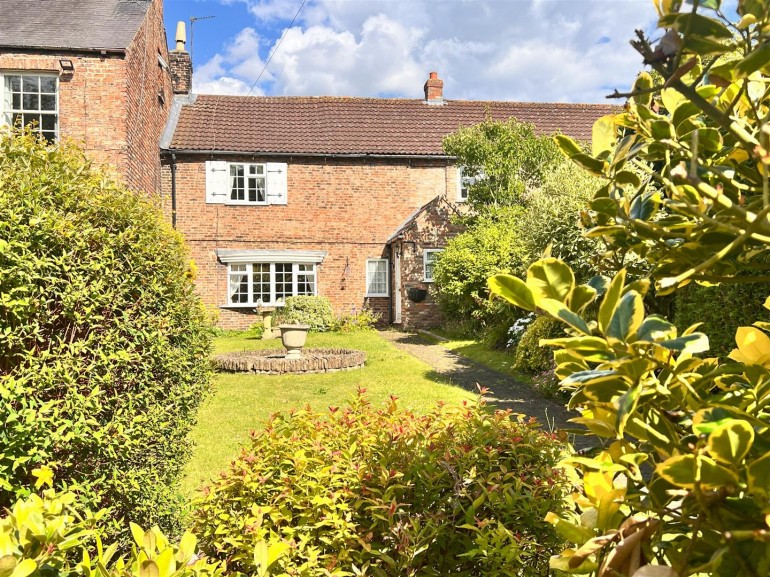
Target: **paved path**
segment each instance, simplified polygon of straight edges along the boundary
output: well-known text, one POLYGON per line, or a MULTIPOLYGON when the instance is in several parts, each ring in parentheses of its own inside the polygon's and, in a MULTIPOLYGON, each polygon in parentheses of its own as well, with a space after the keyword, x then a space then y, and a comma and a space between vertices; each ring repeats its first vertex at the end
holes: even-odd
MULTIPOLYGON (((488 400, 501 408, 511 408, 514 412, 536 417, 542 423, 544 429, 549 430, 576 427, 566 422, 577 414, 567 410, 563 404, 555 400, 546 399, 525 385, 508 376, 488 368, 432 342, 421 335, 388 330, 379 334, 400 349, 411 354, 434 368, 438 376, 452 384, 476 393, 478 384, 489 389, 488 400)), ((576 446, 582 448, 592 444, 587 438, 578 437, 572 440, 576 446)))

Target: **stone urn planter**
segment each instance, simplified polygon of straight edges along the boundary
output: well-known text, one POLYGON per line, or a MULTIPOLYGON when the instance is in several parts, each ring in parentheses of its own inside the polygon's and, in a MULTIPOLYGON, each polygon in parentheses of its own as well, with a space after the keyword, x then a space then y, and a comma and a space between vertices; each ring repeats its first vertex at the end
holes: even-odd
POLYGON ((280 330, 282 343, 287 352, 286 359, 300 358, 302 348, 306 342, 309 325, 299 324, 282 324, 278 327, 280 330))

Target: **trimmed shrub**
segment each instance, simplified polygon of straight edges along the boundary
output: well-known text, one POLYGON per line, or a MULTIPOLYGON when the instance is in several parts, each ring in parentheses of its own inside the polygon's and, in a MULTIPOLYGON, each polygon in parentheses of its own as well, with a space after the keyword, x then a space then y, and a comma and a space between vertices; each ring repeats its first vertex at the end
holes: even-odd
POLYGON ((0 135, 0 423, 0 507, 8 507, 19 497, 29 494, 36 482, 31 472, 45 463, 54 468, 58 487, 73 488, 90 509, 110 508, 110 519, 125 519, 176 531, 179 503, 177 481, 190 449, 186 439, 201 399, 208 389, 210 333, 206 315, 193 289, 191 265, 183 241, 155 207, 92 167, 77 148, 65 143, 50 148, 27 132, 0 135))
POLYGON ((541 339, 549 339, 564 336, 563 325, 558 321, 546 316, 539 316, 530 323, 519 340, 515 355, 514 368, 516 370, 532 373, 541 373, 552 370, 554 366, 553 350, 539 345, 541 339))
POLYGON ((510 412, 493 412, 480 403, 440 407, 423 416, 398 408, 394 398, 386 409, 370 408, 361 392, 348 408, 319 413, 307 409, 272 418, 264 430, 253 433, 250 444, 195 505, 194 526, 206 554, 228 562, 228 569, 252 574, 254 543, 272 539, 291 546, 288 554, 276 563, 276 570, 291 575, 319 576, 359 574, 382 576, 427 575, 545 575, 548 571, 548 557, 560 541, 544 518, 548 510, 561 509, 568 486, 556 465, 564 447, 531 423, 512 420, 510 412))
POLYGON ((305 324, 310 326, 310 331, 319 332, 328 331, 335 321, 335 318, 331 303, 327 297, 302 295, 304 296, 297 296, 287 297, 283 309, 276 316, 275 326, 281 323, 300 324, 305 324))
POLYGON ((674 304, 674 324, 682 331, 695 323, 704 323, 698 330, 708 335, 711 355, 725 357, 735 348, 736 343, 735 338, 738 327, 751 325, 757 320, 770 321, 767 310, 762 306, 765 300, 770 294, 770 287, 765 283, 753 284, 725 284, 709 287, 691 284, 676 293, 674 304))

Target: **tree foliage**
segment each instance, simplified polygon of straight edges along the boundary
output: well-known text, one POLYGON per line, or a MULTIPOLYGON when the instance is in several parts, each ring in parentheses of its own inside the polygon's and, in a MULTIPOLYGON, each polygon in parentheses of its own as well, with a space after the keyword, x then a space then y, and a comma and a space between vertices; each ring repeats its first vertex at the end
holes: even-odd
POLYGON ((176 482, 189 452, 187 434, 194 420, 197 407, 208 386, 210 337, 206 315, 192 288, 192 268, 182 238, 167 224, 159 210, 91 166, 79 150, 65 142, 51 148, 27 132, 0 135, 0 424, 0 506, 7 507, 31 491, 36 483, 33 473, 46 465, 52 468, 57 487, 76 490, 85 504, 95 510, 108 506, 112 520, 124 519, 176 529, 179 500, 176 482))
POLYGON ((636 259, 651 276, 632 282, 624 267, 612 279, 597 277, 579 285, 570 267, 558 259, 545 259, 530 266, 525 281, 504 274, 490 279, 490 290, 514 305, 560 319, 570 335, 551 341, 562 386, 572 392, 570 405, 583 413, 576 421, 604 441, 591 455, 570 457, 565 463, 582 475, 583 489, 575 498, 573 515, 550 517, 557 529, 578 545, 552 559, 551 567, 577 573, 633 577, 702 575, 759 577, 770 573, 768 500, 770 496, 770 324, 762 322, 738 329, 729 362, 700 357, 709 347, 708 338, 694 326, 680 329, 660 316, 646 314, 643 299, 653 282, 659 294, 672 292, 693 282, 767 281, 762 276, 770 243, 770 126, 770 53, 765 37, 770 24, 770 2, 763 0, 738 1, 739 22, 729 22, 720 9, 720 0, 696 0, 688 7, 675 0, 656 0, 660 32, 655 43, 639 31, 633 44, 662 81, 656 85, 649 73, 639 75, 626 110, 599 120, 595 127, 592 155, 564 136, 558 138, 561 148, 578 164, 607 182, 590 203, 590 235, 608 242, 610 256, 636 259))
POLYGON ((523 196, 528 189, 540 186, 550 169, 564 162, 561 154, 550 137, 535 134, 534 126, 512 118, 504 122, 488 119, 477 125, 461 128, 444 138, 443 146, 446 153, 457 158, 457 164, 463 168, 464 175, 476 180, 469 186, 468 203, 474 209, 481 212, 485 209, 520 204, 523 196))

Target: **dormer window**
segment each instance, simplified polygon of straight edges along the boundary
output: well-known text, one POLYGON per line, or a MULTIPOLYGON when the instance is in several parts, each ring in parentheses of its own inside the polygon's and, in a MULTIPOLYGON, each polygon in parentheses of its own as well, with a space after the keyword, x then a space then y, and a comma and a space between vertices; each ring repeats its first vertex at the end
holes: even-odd
POLYGON ((0 73, 0 82, 2 86, 2 99, 0 103, 0 123, 7 125, 21 124, 23 126, 31 125, 35 131, 41 134, 51 143, 58 138, 59 129, 58 108, 58 76, 54 74, 38 74, 0 73))

